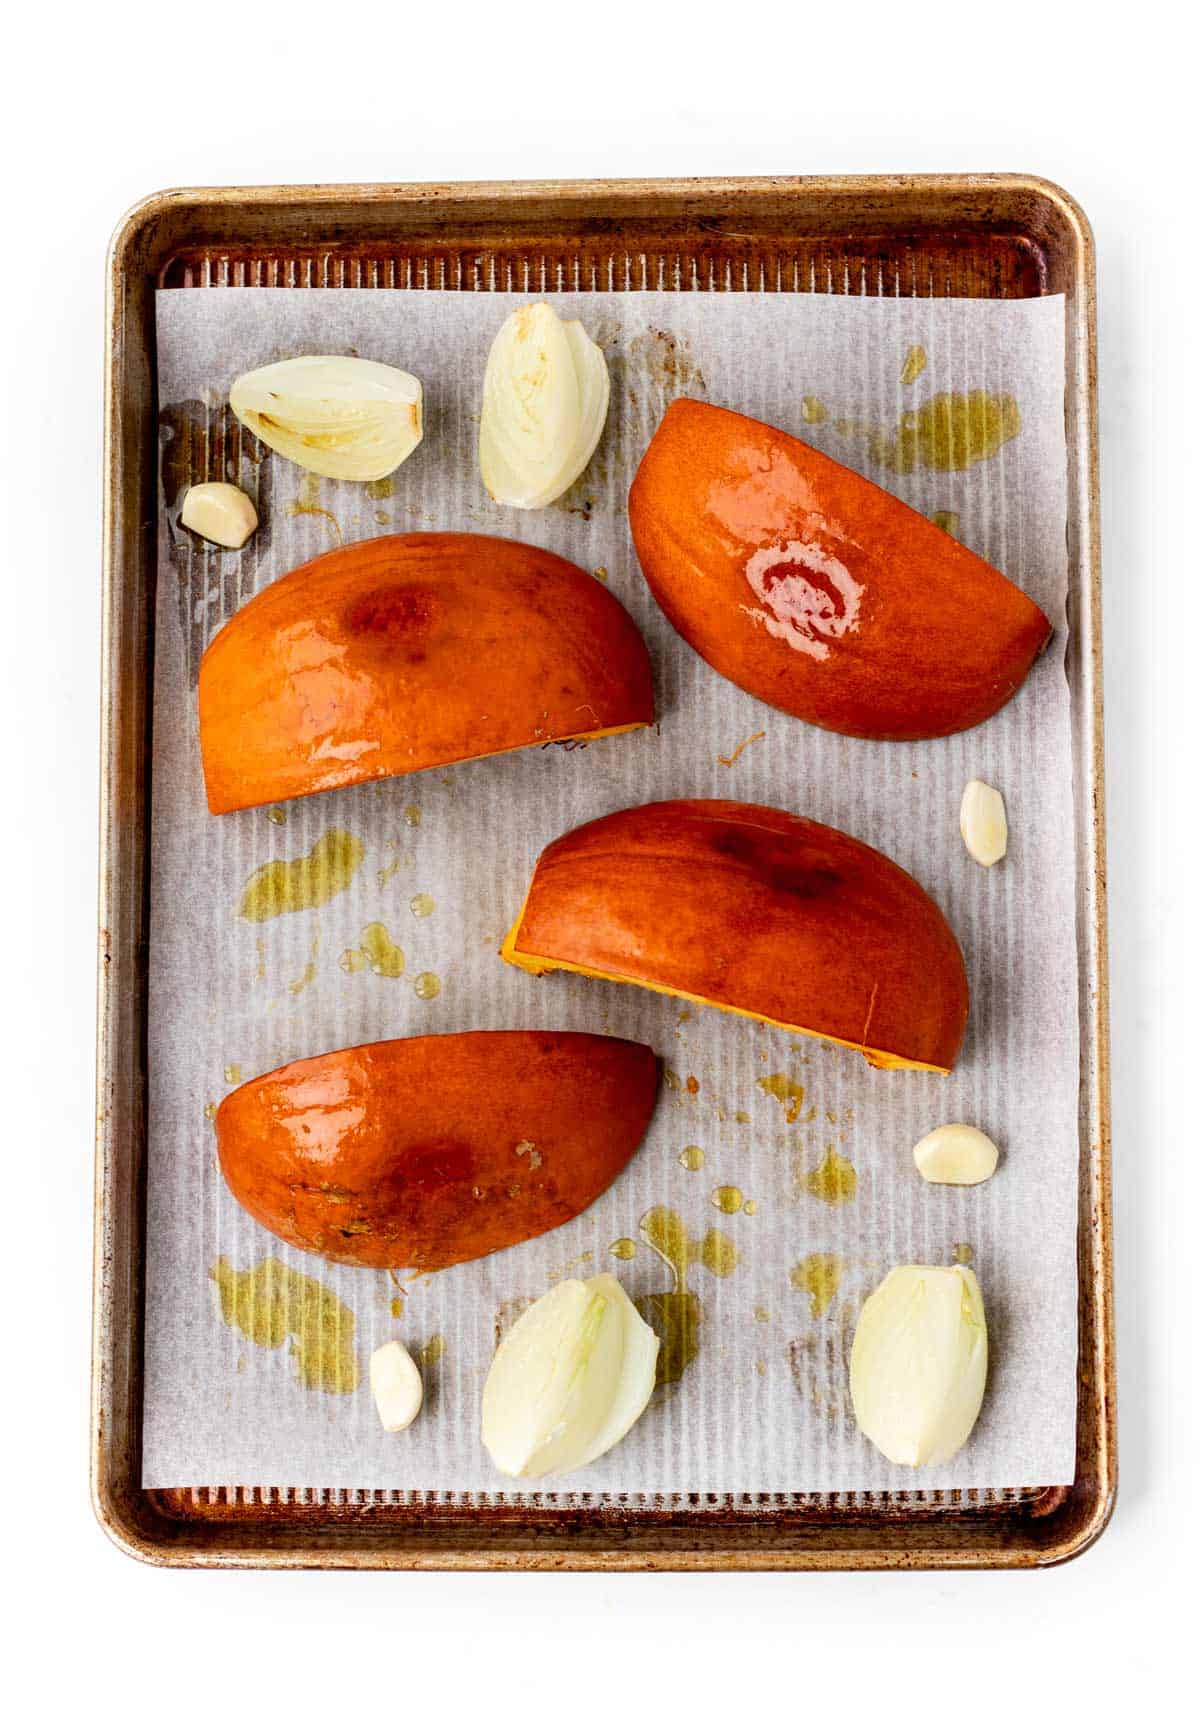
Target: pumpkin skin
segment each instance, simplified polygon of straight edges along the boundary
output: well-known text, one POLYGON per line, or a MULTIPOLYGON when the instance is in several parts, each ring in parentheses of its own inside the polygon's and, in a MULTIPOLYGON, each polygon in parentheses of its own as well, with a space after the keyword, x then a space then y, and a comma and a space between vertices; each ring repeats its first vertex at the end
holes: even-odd
POLYGON ((764 702, 820 727, 861 738, 895 740, 931 739, 974 727, 998 711, 1017 691, 1052 632, 1048 618, 1012 582, 929 520, 860 475, 779 429, 706 403, 681 398, 669 407, 636 473, 629 497, 630 526, 641 565, 654 597, 678 633, 719 673, 764 702))
POLYGON ((475 534, 415 533, 378 538, 331 551, 292 571, 252 598, 211 642, 202 659, 199 677, 200 738, 209 809, 217 814, 556 740, 625 732, 654 722, 650 659, 634 622, 601 583, 563 558, 525 544, 475 534))
POLYGON ((501 952, 507 961, 534 974, 560 969, 636 984, 844 1044, 878 1067, 913 1067, 948 1073, 960 1047, 968 1012, 968 988, 962 953, 943 914, 910 875, 874 849, 830 827, 776 809, 730 801, 684 800, 650 804, 611 814, 568 832, 542 852, 519 918, 501 952))
POLYGON ((587 1033, 509 1031, 460 1033, 377 1042, 298 1061, 245 1083, 226 1097, 215 1115, 219 1160, 231 1193, 255 1219, 287 1243, 341 1264, 431 1270, 470 1260, 534 1237, 577 1216, 610 1185, 636 1151, 649 1124, 657 1094, 659 1062, 650 1047, 587 1033))

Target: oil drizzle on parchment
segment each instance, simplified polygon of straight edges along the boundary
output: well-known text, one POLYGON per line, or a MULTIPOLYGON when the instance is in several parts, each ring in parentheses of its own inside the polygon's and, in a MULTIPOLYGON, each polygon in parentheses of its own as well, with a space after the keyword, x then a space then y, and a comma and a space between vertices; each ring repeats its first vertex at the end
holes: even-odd
POLYGON ((413 983, 413 988, 417 997, 425 1001, 434 1000, 441 992, 441 982, 437 974, 431 971, 426 971, 417 975, 413 983))
POLYGON ((857 1172, 851 1161, 837 1152, 834 1146, 828 1145, 825 1156, 820 1165, 805 1176, 804 1185, 808 1193, 830 1205, 844 1204, 855 1199, 857 1190, 857 1172))
POLYGON ((710 1198, 712 1205, 727 1215, 734 1215, 743 1209, 744 1197, 741 1189, 733 1185, 719 1185, 712 1190, 710 1198))
POLYGON ((338 1394, 353 1393, 359 1382, 359 1371, 354 1349, 355 1316, 350 1309, 324 1285, 270 1257, 244 1272, 236 1271, 224 1256, 218 1259, 208 1273, 219 1289, 221 1318, 259 1347, 279 1349, 288 1338, 300 1382, 309 1389, 338 1394))
POLYGON ((865 442, 870 460, 889 471, 906 475, 922 467, 941 472, 962 471, 992 457, 1021 431, 1021 416, 1016 401, 1010 394, 975 390, 937 393, 919 407, 903 412, 894 430, 851 419, 837 419, 834 429, 844 437, 865 442))
POLYGON ((420 1367, 424 1370, 430 1369, 442 1360, 446 1347, 444 1336, 440 1334, 434 1334, 418 1351, 417 1360, 420 1367))
POLYGON ((412 897, 409 904, 410 910, 415 918, 426 918, 433 914, 436 906, 435 900, 429 893, 421 892, 412 897))
POLYGON ((820 1318, 831 1306, 840 1284, 845 1264, 838 1255, 827 1253, 812 1253, 802 1258, 792 1269, 789 1276, 793 1288, 809 1296, 811 1316, 815 1319, 820 1318))
POLYGON ((288 989, 293 996, 299 996, 315 978, 317 973, 317 960, 320 950, 320 936, 319 931, 311 942, 309 957, 301 974, 295 979, 289 982, 288 989))
POLYGON ((900 373, 900 381, 902 385, 912 385, 926 369, 927 357, 924 347, 920 345, 910 345, 907 350, 900 373))
POLYGON ((828 410, 824 403, 817 397, 810 395, 802 397, 800 405, 801 418, 805 424, 818 425, 826 421, 828 417, 828 410))
POLYGON ((405 957, 402 948, 394 943, 386 927, 381 922, 373 922, 362 930, 360 947, 344 949, 338 964, 346 973, 357 973, 368 967, 379 978, 400 978, 405 970, 405 957))
POLYGON ((785 1107, 787 1124, 794 1124, 799 1120, 801 1107, 805 1097, 805 1088, 781 1072, 767 1076, 758 1078, 757 1084, 762 1091, 775 1099, 785 1107))
POLYGON ((739 1256, 735 1245, 719 1231, 709 1228, 701 1240, 693 1240, 681 1215, 667 1207, 654 1207, 644 1214, 638 1227, 647 1245, 664 1261, 672 1274, 673 1288, 669 1291, 640 1296, 634 1305, 661 1340, 656 1369, 656 1386, 678 1381, 698 1355, 701 1308, 699 1297, 687 1287, 689 1266, 699 1264, 718 1277, 728 1276, 737 1266, 739 1256))
POLYGON ((340 544, 343 540, 340 524, 333 513, 319 503, 320 481, 317 474, 307 474, 302 481, 300 493, 297 499, 288 505, 287 512, 290 516, 316 516, 324 518, 332 527, 340 544))
POLYGON ((627 1261, 635 1257, 638 1245, 634 1239, 624 1237, 614 1240, 609 1247, 609 1253, 616 1259, 627 1261))
POLYGON ((258 868, 251 876, 244 889, 238 911, 240 917, 257 924, 286 913, 321 907, 348 887, 363 861, 365 848, 359 839, 343 829, 333 828, 319 838, 308 855, 288 861, 274 860, 258 868))
POLYGON ((697 1145, 688 1145, 678 1154, 678 1163, 685 1169, 689 1171, 698 1171, 705 1163, 705 1150, 697 1145))
POLYGON ((929 516, 932 522, 952 537, 958 538, 959 533, 960 517, 957 512, 945 510, 939 510, 934 512, 929 516))
POLYGON ((956 1264, 967 1266, 972 1264, 975 1257, 973 1247, 967 1242, 958 1242, 953 1245, 953 1258, 956 1264))

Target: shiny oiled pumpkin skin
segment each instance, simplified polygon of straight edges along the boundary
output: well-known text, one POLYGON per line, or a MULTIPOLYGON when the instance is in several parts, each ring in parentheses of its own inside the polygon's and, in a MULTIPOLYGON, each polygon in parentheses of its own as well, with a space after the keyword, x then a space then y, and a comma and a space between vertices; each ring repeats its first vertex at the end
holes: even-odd
POLYGON ((596 977, 626 980, 839 1041, 884 1066, 913 1065, 946 1073, 953 1065, 966 1025, 969 992, 961 950, 941 911, 910 875, 878 851, 835 829, 774 808, 720 800, 679 800, 632 807, 575 828, 549 845, 538 860, 522 913, 503 949, 506 960, 537 974, 563 965, 596 977))
POLYGON ((658 1061, 649 1047, 617 1038, 583 1033, 512 1031, 427 1036, 365 1044, 292 1063, 242 1085, 224 1099, 216 1115, 219 1160, 231 1192, 253 1217, 285 1242, 339 1263, 372 1267, 441 1268, 519 1243, 576 1217, 609 1186, 635 1152, 650 1121, 658 1087, 658 1061))
POLYGON ((599 581, 559 556, 529 545, 475 534, 416 533, 378 538, 331 551, 296 569, 257 594, 218 634, 203 656, 199 678, 200 739, 209 807, 219 813, 546 742, 648 725, 655 719, 649 655, 633 621, 599 581))
POLYGON ((764 702, 821 727, 862 738, 904 740, 933 738, 968 729, 996 713, 1018 690, 1052 631, 1047 617, 1011 581, 929 520, 865 478, 777 428, 706 403, 683 399, 672 403, 648 447, 629 494, 630 526, 643 572, 658 603, 676 630, 721 674, 764 702))

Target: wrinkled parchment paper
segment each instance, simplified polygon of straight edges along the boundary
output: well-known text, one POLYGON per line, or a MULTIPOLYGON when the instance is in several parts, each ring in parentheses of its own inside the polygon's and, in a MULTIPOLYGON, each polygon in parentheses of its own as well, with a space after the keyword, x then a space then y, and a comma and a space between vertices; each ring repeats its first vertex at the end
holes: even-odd
POLYGON ((701 293, 562 296, 605 348, 613 378, 612 413, 593 464, 560 504, 533 514, 496 507, 481 488, 474 452, 481 378, 492 335, 517 297, 436 292, 216 290, 159 293, 157 335, 162 454, 154 729, 145 1485, 251 1485, 522 1492, 492 1469, 478 1438, 480 1394, 497 1336, 524 1304, 564 1277, 615 1269, 635 1298, 689 1291, 698 1301, 697 1354, 614 1453, 558 1487, 575 1495, 709 1495, 1055 1484, 1073 1477, 1076 1336, 1077 1014, 1071 762, 1064 660, 1066 571, 1062 300, 998 303, 701 293), (256 589, 338 541, 425 527, 493 532, 550 547, 602 577, 640 625, 654 658, 661 728, 572 750, 554 746, 215 819, 204 808, 194 684, 202 648, 256 589), (674 634, 654 607, 635 560, 623 504, 630 476, 668 400, 681 392, 732 406, 799 434, 950 525, 1046 608, 1058 631, 1018 698, 983 728, 939 742, 885 746, 829 735, 767 708, 720 678, 674 634), (844 828, 905 865, 942 905, 963 944, 974 994, 966 1044, 954 1076, 876 1072, 844 1050, 645 992, 562 975, 535 981, 496 957, 541 847, 575 823, 639 801, 672 796, 725 796, 779 805, 844 828), (400 1285, 387 1274, 334 1267, 281 1245, 237 1207, 218 1174, 211 1110, 232 1084, 296 1058, 376 1038, 488 1027, 600 1029, 653 1044, 669 1071, 649 1137, 618 1183, 571 1225, 492 1257, 400 1285), (846 1362, 858 1306, 894 1263, 950 1261, 972 1257, 986 1298, 992 1346, 991 1380, 975 1437, 950 1465, 916 1474, 891 1467, 856 1430, 847 1397, 846 1362), (426 437, 416 454, 377 490, 312 478, 237 431, 222 408, 235 375, 280 356, 350 351, 412 369, 426 386, 426 437), (357 837, 366 853, 349 886, 325 905, 255 924, 237 916, 246 880, 269 859, 302 857, 333 828, 357 837), (919 412, 939 392, 1009 394, 1021 429, 966 470, 939 470, 919 412), (242 553, 207 548, 177 526, 180 484, 208 476, 239 480, 259 502, 264 525, 242 553), (913 1169, 911 1145, 939 1121, 977 1122, 1002 1145, 999 1173, 976 1190, 928 1187, 913 1169), (382 1433, 365 1379, 370 1350, 395 1335, 423 1357, 427 1408, 404 1435, 382 1433), (307 1329, 239 1328, 236 1278, 271 1257, 306 1278, 307 1329), (1008 859, 989 872, 967 858, 957 830, 961 787, 974 775, 1003 789, 1012 829, 1008 859), (722 1278, 697 1260, 681 1285, 638 1228, 655 1206, 678 1212, 696 1245, 713 1229, 735 1246, 737 1267, 722 1278), (398 978, 352 955, 377 923, 404 955, 398 978), (715 1190, 740 1191, 740 1211, 719 1210, 715 1190), (418 995, 419 975, 436 975, 437 996, 418 995), (638 1244, 630 1259, 609 1252, 619 1238, 638 1244))

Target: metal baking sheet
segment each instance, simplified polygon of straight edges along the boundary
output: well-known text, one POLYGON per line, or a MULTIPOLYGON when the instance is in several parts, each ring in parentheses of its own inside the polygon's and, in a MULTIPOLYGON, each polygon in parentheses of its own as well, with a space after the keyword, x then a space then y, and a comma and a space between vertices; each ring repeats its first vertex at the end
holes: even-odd
POLYGON ((1098 584, 1095 531, 1093 286, 1090 240, 1083 217, 1060 191, 1032 180, 982 177, 968 179, 767 181, 503 187, 385 187, 167 194, 144 205, 119 228, 112 250, 106 544, 106 844, 102 885, 101 1122, 98 1213, 95 1492, 101 1519, 130 1551, 173 1563, 405 1566, 827 1567, 902 1564, 1035 1564, 1065 1557, 1095 1537, 1110 1507, 1114 1483, 1104 1010, 1098 584), (144 1155, 147 707, 153 556, 150 535, 155 434, 151 289, 259 284, 500 290, 824 291, 920 296, 1017 297, 1055 291, 1067 295, 1067 435, 1071 469, 1071 685, 1075 730, 1081 996, 1080 1376, 1076 1479, 1072 1487, 1022 1493, 771 1496, 605 1504, 560 1495, 553 1509, 462 1497, 449 1503, 406 1494, 235 1488, 147 1493, 138 1487, 144 1155))

